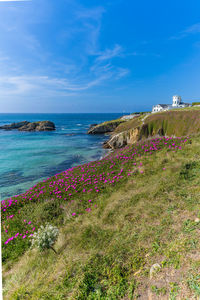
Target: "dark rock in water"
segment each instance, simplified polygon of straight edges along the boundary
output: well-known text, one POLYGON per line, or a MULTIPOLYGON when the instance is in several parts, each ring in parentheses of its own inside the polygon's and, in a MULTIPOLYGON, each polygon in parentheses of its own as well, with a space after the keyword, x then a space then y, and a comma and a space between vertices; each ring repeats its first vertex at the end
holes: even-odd
POLYGON ((0 129, 10 130, 15 129, 19 129, 21 127, 26 125, 30 123, 31 122, 25 121, 21 121, 23 122, 13 123, 12 123, 8 125, 0 126, 0 129))
POLYGON ((42 121, 34 122, 22 121, 24 122, 13 123, 9 125, 5 125, 0 127, 0 129, 8 130, 17 129, 20 131, 50 131, 55 130, 55 125, 53 122, 49 121, 42 121))
POLYGON ((88 131, 88 132, 93 128, 99 124, 95 123, 94 124, 90 124, 88 131))
POLYGON ((50 131, 55 130, 55 124, 53 122, 49 121, 40 121, 38 122, 33 122, 25 125, 19 128, 18 130, 23 131, 50 131))

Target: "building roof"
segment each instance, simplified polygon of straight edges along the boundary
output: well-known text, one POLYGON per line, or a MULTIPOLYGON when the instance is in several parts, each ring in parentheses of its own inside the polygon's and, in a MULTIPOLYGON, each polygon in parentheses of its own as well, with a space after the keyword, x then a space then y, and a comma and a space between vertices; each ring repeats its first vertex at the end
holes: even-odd
POLYGON ((159 105, 163 108, 165 108, 171 105, 168 104, 157 104, 159 105))
POLYGON ((179 104, 191 105, 191 103, 180 102, 182 103, 179 104))

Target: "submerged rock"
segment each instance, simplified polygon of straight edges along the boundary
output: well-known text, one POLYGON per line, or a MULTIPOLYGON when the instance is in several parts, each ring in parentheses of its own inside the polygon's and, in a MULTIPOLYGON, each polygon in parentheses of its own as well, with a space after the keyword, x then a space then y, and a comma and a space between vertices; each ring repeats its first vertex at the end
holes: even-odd
POLYGON ((41 121, 35 122, 21 121, 23 122, 13 123, 8 125, 0 126, 0 129, 9 130, 17 129, 20 131, 50 131, 55 130, 55 125, 53 122, 49 121, 41 121))

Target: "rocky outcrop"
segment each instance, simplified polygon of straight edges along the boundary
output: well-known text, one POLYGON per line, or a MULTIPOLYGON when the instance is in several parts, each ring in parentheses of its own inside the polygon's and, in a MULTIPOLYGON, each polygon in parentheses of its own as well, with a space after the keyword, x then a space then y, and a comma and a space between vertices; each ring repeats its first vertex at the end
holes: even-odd
POLYGON ((0 129, 10 130, 14 129, 18 129, 23 126, 29 124, 29 122, 27 121, 21 121, 23 122, 13 123, 12 123, 8 125, 0 126, 0 129))
POLYGON ((23 126, 18 129, 20 131, 50 131, 55 130, 55 126, 53 122, 49 121, 41 121, 39 122, 34 122, 27 124, 23 126))
POLYGON ((105 142, 103 147, 106 148, 110 148, 115 149, 123 147, 129 144, 133 144, 140 140, 140 127, 139 127, 132 129, 122 132, 118 134, 113 135, 107 142, 105 142))
POLYGON ((115 121, 110 121, 106 122, 93 126, 90 127, 87 133, 90 134, 103 134, 113 132, 118 126, 120 124, 123 122, 126 122, 123 120, 113 120, 115 121))
POLYGON ((55 130, 55 125, 53 122, 49 121, 41 121, 35 122, 21 121, 23 122, 13 123, 8 125, 0 126, 0 129, 9 130, 18 129, 16 130, 23 131, 50 131, 55 130))
POLYGON ((93 123, 95 124, 90 124, 88 131, 88 132, 94 127, 98 125, 97 123, 93 123))

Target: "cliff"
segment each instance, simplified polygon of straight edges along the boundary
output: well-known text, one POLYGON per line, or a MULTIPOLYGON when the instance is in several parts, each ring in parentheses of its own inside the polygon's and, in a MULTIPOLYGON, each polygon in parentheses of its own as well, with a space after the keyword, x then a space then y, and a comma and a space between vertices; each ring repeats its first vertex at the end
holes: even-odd
POLYGON ((141 116, 118 126, 113 132, 111 137, 105 144, 104 148, 114 148, 112 149, 120 148, 124 146, 129 144, 133 144, 141 140, 154 137, 155 136, 183 136, 192 135, 196 134, 200 132, 200 109, 191 109, 185 109, 169 111, 153 114, 146 114, 145 116, 141 116))

